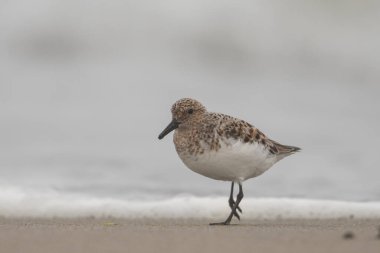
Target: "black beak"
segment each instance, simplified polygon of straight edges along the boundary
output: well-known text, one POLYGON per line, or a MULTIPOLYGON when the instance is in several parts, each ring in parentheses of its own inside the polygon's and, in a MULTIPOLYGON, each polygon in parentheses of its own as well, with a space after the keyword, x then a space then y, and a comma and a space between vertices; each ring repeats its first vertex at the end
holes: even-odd
POLYGON ((172 131, 176 129, 176 127, 177 129, 179 125, 179 121, 178 123, 174 118, 169 124, 162 132, 158 137, 158 139, 162 139, 168 134, 172 131))

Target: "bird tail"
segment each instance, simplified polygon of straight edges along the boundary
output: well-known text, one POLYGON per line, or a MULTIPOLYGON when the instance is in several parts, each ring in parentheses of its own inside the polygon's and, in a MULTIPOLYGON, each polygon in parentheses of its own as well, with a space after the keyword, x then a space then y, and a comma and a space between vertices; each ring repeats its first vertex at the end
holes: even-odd
POLYGON ((273 141, 273 142, 278 150, 279 154, 288 155, 301 151, 301 148, 294 146, 290 146, 281 144, 277 142, 273 141))
POLYGON ((294 153, 301 151, 301 148, 294 146, 289 146, 283 145, 284 149, 286 149, 287 152, 294 153))

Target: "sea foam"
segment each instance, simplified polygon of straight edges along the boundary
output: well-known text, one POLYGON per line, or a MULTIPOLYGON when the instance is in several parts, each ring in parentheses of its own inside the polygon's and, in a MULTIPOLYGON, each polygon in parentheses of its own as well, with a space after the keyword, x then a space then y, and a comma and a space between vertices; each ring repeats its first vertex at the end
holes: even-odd
MULTIPOLYGON (((178 196, 170 198, 150 200, 144 197, 144 200, 107 198, 92 197, 83 195, 62 193, 51 190, 41 192, 9 187, 0 189, 0 216, 7 217, 36 217, 40 218, 63 217, 100 217, 139 218, 207 218, 224 219, 229 212, 227 197, 212 197, 178 196)), ((288 218, 317 219, 340 218, 380 218, 380 202, 351 202, 327 200, 296 199, 290 198, 250 198, 246 197, 240 205, 243 210, 243 219, 269 219, 288 218)))

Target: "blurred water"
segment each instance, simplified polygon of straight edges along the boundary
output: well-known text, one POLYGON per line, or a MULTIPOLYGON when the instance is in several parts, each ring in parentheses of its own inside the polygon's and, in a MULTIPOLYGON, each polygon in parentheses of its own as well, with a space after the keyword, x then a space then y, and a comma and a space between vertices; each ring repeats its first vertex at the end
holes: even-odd
POLYGON ((188 170, 177 157, 170 136, 161 141, 156 138, 170 120, 170 105, 181 97, 193 97, 201 101, 212 111, 222 112, 245 119, 279 142, 302 147, 303 151, 282 161, 260 177, 244 183, 246 196, 319 198, 353 200, 380 200, 378 136, 380 108, 379 96, 380 88, 380 34, 378 30, 380 7, 379 1, 257 1, 242 1, 238 2, 210 0, 175 1, 35 0, 2 0, 0 7, 0 188, 15 187, 26 190, 53 190, 62 194, 84 194, 96 197, 133 198, 170 197, 183 193, 200 196, 228 196, 229 184, 204 178, 188 170))

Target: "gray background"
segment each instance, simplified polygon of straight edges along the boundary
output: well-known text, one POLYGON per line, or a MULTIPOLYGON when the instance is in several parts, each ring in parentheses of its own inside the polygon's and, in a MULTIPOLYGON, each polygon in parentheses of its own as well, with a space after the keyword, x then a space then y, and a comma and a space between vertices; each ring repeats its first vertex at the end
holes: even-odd
POLYGON ((0 188, 11 186, 27 189, 51 189, 64 193, 123 198, 169 197, 184 193, 199 196, 228 195, 229 185, 200 176, 187 169, 177 157, 170 136, 159 142, 157 136, 170 120, 170 105, 181 97, 197 98, 212 111, 221 112, 245 119, 279 142, 304 148, 302 152, 285 159, 260 177, 246 182, 245 189, 247 196, 293 197, 356 200, 380 200, 379 138, 380 92, 380 1, 331 1, 271 0, 228 1, 212 0, 115 1, 97 0, 0 0, 0 188))

